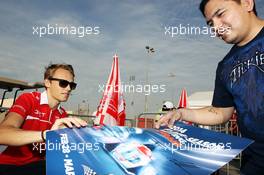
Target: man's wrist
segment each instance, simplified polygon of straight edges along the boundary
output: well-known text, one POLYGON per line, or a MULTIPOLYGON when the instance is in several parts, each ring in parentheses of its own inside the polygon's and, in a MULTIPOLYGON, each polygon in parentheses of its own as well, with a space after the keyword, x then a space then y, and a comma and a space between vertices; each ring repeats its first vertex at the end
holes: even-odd
POLYGON ((179 116, 179 120, 184 120, 183 117, 183 113, 182 115, 183 109, 184 108, 181 108, 176 110, 176 114, 179 116))

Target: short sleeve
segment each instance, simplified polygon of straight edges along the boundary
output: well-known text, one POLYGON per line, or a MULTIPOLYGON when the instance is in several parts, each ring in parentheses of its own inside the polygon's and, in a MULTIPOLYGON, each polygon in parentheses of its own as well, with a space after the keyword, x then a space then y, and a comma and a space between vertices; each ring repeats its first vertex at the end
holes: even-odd
POLYGON ((33 103, 33 98, 34 98, 32 93, 25 93, 21 95, 16 99, 16 100, 14 104, 10 109, 9 112, 14 112, 20 115, 24 118, 30 113, 33 103))
POLYGON ((212 106, 217 107, 233 107, 234 105, 233 97, 227 89, 225 85, 224 84, 223 80, 222 67, 221 63, 219 63, 217 68, 215 82, 215 86, 213 98, 212 102, 212 106))

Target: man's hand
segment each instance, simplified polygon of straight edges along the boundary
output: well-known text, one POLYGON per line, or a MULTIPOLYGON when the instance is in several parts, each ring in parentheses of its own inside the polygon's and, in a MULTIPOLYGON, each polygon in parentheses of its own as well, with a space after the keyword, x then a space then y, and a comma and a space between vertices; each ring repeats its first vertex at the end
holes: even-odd
POLYGON ((53 125, 51 129, 51 130, 55 130, 60 129, 66 127, 72 128, 74 126, 78 127, 78 128, 87 126, 88 125, 87 122, 81 119, 76 117, 72 118, 70 117, 65 118, 57 119, 53 125))
POLYGON ((162 117, 160 118, 158 122, 157 122, 155 127, 158 129, 159 128, 161 127, 159 126, 167 126, 171 128, 172 127, 173 127, 174 122, 182 119, 182 115, 180 111, 181 110, 172 110, 174 111, 170 111, 162 117))

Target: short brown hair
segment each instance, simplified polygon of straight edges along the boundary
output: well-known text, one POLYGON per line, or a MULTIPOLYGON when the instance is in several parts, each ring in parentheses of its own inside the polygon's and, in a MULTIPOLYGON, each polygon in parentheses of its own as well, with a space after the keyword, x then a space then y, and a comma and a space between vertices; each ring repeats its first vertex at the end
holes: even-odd
MULTIPOLYGON (((202 0, 200 4, 199 8, 203 15, 204 17, 205 15, 205 13, 204 12, 206 4, 211 0, 202 0)), ((254 4, 253 11, 256 16, 257 16, 256 6, 255 2, 254 4)), ((241 0, 232 0, 238 3, 239 5, 241 2, 241 0)))
POLYGON ((46 67, 45 68, 44 79, 47 79, 53 76, 56 70, 58 70, 60 68, 66 70, 68 70, 73 76, 74 77, 75 77, 74 70, 72 66, 68 64, 50 64, 46 67))

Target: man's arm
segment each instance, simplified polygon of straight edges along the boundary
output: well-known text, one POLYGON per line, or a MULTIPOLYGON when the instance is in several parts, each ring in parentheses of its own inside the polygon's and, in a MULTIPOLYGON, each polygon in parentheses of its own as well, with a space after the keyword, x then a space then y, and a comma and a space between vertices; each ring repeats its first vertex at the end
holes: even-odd
POLYGON ((20 128, 24 121, 23 117, 18 114, 14 112, 9 112, 4 121, 0 124, 0 144, 14 146, 19 146, 29 144, 35 142, 42 142, 41 132, 39 131, 28 131, 20 129, 20 128))
MULTIPOLYGON (((43 140, 41 135, 41 131, 32 131, 20 129, 20 128, 24 121, 23 117, 18 114, 14 112, 10 112, 6 117, 6 118, 0 125, 0 144, 14 146, 19 146, 29 144, 35 142, 42 142, 45 140, 43 140)), ((56 130, 64 127, 68 127, 70 128, 74 127, 74 126, 79 128, 87 126, 87 122, 79 118, 70 118, 69 117, 65 118, 57 119, 53 125, 51 129, 52 130, 56 130)), ((44 139, 46 139, 46 132, 49 130, 45 130, 44 133, 44 139)))
POLYGON ((232 115, 234 111, 234 107, 231 107, 223 108, 208 106, 210 107, 207 107, 199 109, 182 109, 180 112, 182 116, 182 120, 193 122, 197 124, 206 125, 215 125, 224 123, 228 121, 232 115))
POLYGON ((234 111, 234 107, 230 107, 222 108, 209 106, 204 108, 198 109, 181 109, 170 112, 169 112, 163 117, 158 121, 156 127, 158 128, 162 125, 167 125, 171 126, 173 125, 175 121, 182 120, 192 122, 197 124, 206 125, 215 125, 227 122, 231 117, 234 111))

